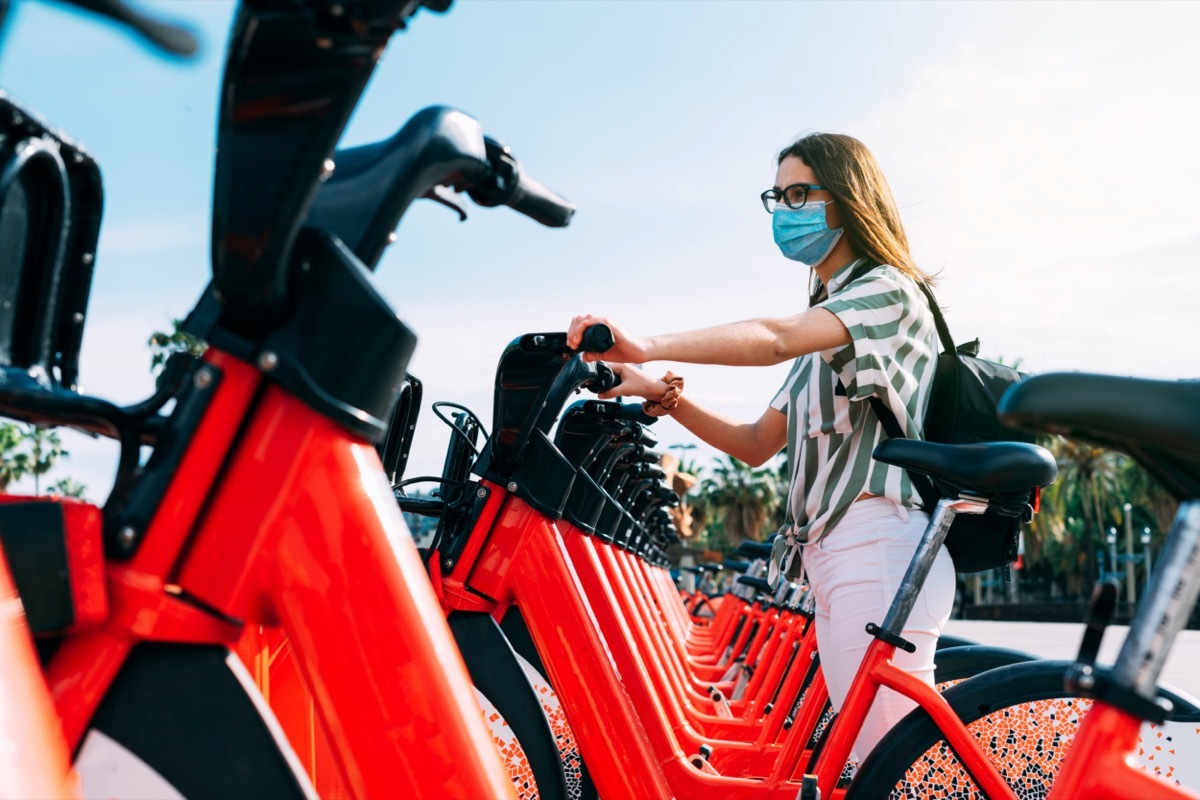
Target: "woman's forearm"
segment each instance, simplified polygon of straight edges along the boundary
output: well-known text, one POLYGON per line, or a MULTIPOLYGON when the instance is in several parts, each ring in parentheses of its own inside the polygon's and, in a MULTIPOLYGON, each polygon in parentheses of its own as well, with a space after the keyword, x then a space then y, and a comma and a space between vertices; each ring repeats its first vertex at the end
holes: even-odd
POLYGON ((685 394, 680 396, 678 403, 669 415, 707 444, 752 466, 759 466, 781 451, 786 439, 786 416, 770 408, 758 422, 746 423, 728 418, 697 403, 685 394))
POLYGON ((844 326, 834 315, 822 309, 815 309, 793 317, 773 319, 755 319, 691 331, 654 336, 647 339, 649 360, 658 360, 736 366, 771 366, 809 353, 849 343, 850 337, 844 326))

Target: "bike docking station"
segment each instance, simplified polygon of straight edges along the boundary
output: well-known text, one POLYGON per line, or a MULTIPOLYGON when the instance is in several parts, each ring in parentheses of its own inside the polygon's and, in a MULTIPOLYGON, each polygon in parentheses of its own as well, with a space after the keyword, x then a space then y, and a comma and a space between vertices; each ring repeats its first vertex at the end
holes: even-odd
MULTIPOLYGON (((941 494, 888 613, 861 631, 868 648, 841 708, 832 707, 816 634, 816 594, 804 580, 768 580, 771 542, 744 542, 722 563, 691 566, 702 587, 683 592, 670 575, 680 495, 670 484, 651 418, 636 404, 597 398, 621 379, 608 364, 583 357, 613 348, 613 330, 593 325, 575 350, 560 331, 522 333, 501 349, 493 384, 492 431, 466 406, 439 399, 430 409, 451 431, 441 475, 404 474, 428 387, 408 371, 417 336, 376 289, 372 276, 409 206, 427 199, 466 219, 468 205, 509 208, 548 228, 569 226, 575 206, 531 177, 512 151, 466 111, 436 105, 417 111, 387 140, 340 150, 336 145, 381 55, 397 30, 414 36, 449 0, 241 0, 235 15, 222 76, 213 205, 211 280, 182 328, 207 345, 202 355, 172 354, 151 397, 126 407, 79 392, 79 358, 104 204, 100 167, 84 148, 3 94, 0 110, 0 416, 44 426, 68 426, 115 440, 121 447, 113 491, 102 505, 46 496, 0 496, 0 797, 343 797, 766 800, 903 797, 1195 798, 1200 706, 1158 682, 1165 656, 1200 593, 1200 395, 1196 384, 1070 374, 1027 377, 1004 395, 1000 418, 1029 432, 1059 432, 1131 453, 1182 505, 1116 665, 1094 664, 1114 595, 1099 588, 1077 661, 1041 661, 1024 652, 943 638, 931 687, 892 663, 923 585, 957 518, 992 516, 1013 528, 1036 512, 1038 493, 1058 477, 1053 457, 1030 440, 947 444, 891 437, 872 456, 935 483, 941 494), (859 763, 850 756, 878 692, 900 692, 916 705, 859 763), (433 541, 418 550, 401 512, 432 517, 433 541)), ((141 16, 118 0, 76 0, 177 54, 196 46, 185 32, 141 16)))

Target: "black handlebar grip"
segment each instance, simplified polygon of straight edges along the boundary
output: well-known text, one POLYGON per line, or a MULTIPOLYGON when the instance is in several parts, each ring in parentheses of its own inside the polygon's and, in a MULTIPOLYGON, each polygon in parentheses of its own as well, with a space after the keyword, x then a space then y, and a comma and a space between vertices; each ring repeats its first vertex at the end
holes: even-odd
POLYGON ((572 203, 526 175, 520 173, 518 180, 505 204, 517 211, 548 227, 567 227, 576 209, 572 203))
POLYGON ((582 335, 579 350, 584 352, 601 353, 605 352, 613 347, 615 343, 615 339, 610 328, 602 323, 587 328, 582 335))

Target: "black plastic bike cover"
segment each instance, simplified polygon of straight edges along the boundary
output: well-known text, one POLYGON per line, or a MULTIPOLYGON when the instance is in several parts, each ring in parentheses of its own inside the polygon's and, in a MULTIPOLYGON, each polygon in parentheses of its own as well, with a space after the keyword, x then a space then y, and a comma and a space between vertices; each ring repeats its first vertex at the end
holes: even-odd
POLYGON ((422 5, 420 0, 247 0, 238 11, 231 33, 220 100, 212 236, 214 282, 226 309, 225 322, 239 332, 251 335, 270 329, 282 316, 288 294, 288 254, 326 171, 326 163, 392 33, 422 5))

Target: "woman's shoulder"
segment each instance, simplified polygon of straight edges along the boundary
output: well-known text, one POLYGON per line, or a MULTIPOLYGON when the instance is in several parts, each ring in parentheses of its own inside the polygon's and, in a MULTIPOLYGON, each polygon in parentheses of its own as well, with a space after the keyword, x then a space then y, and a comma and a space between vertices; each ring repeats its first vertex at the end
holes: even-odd
POLYGON ((920 296, 921 292, 916 280, 905 271, 891 264, 864 264, 856 268, 840 290, 851 292, 857 290, 873 294, 892 291, 900 292, 907 296, 920 296))

